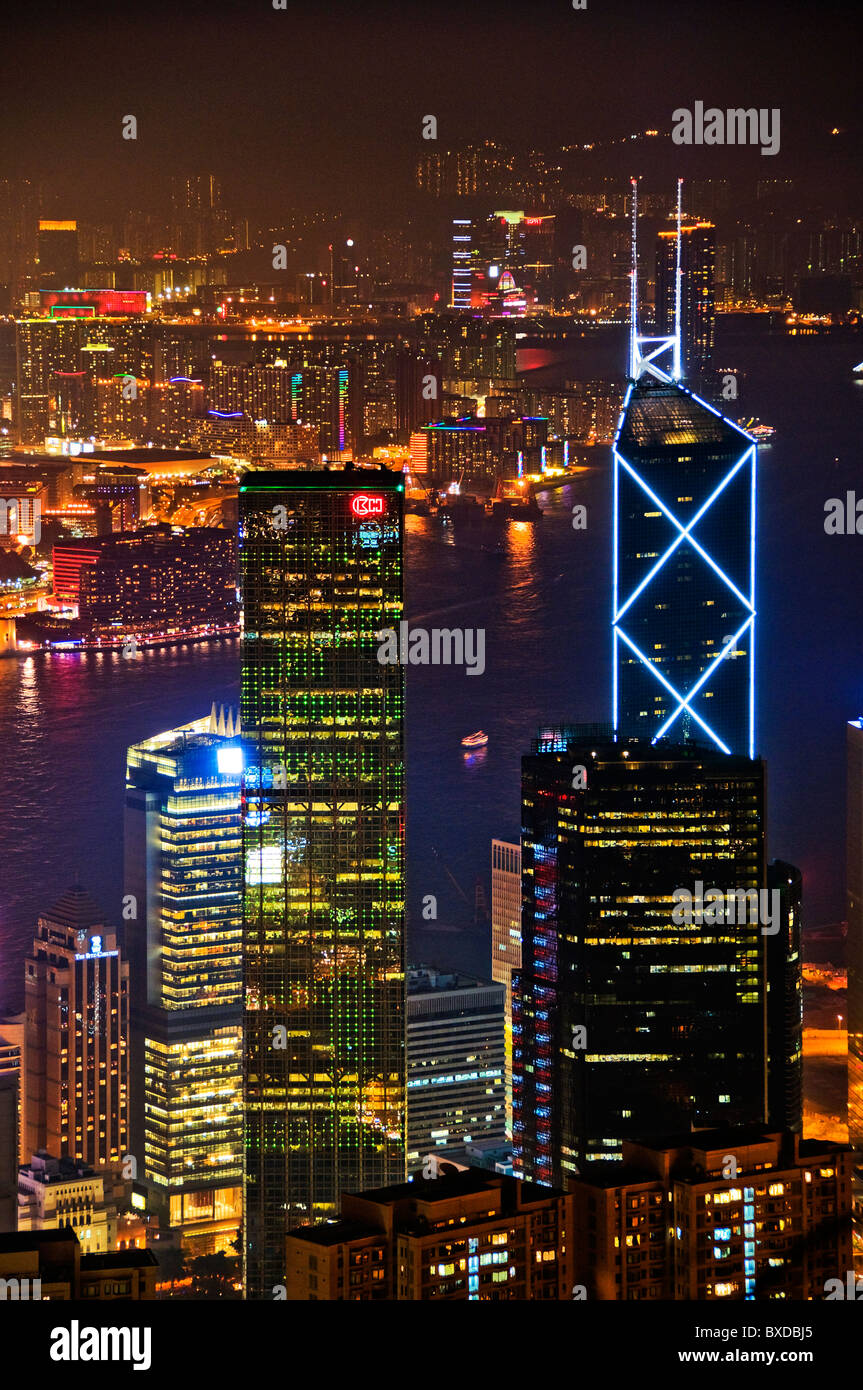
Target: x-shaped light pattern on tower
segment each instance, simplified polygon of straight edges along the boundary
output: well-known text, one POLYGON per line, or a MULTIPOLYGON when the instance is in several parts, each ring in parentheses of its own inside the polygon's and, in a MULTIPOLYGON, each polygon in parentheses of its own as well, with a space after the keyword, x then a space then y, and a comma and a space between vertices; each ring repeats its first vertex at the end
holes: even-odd
MULTIPOLYGON (((617 692, 618 676, 617 639, 620 638, 657 680, 679 704, 651 740, 654 744, 665 734, 685 709, 726 755, 732 751, 691 706, 691 702, 708 681, 711 675, 736 647, 738 641, 748 628, 754 640, 754 570, 751 564, 750 597, 745 596, 691 533, 731 481, 748 462, 751 466, 754 495, 755 446, 750 444, 687 525, 683 524, 615 447, 615 511, 614 654, 614 694, 615 726, 617 722, 617 692), (748 611, 748 616, 733 637, 727 639, 721 651, 709 664, 686 695, 681 694, 620 626, 620 621, 635 601, 666 564, 683 542, 688 542, 748 611), (618 607, 617 584, 617 520, 619 471, 622 467, 678 531, 676 538, 624 602, 618 607)), ((750 744, 749 755, 753 757, 752 694, 750 689, 750 744)))

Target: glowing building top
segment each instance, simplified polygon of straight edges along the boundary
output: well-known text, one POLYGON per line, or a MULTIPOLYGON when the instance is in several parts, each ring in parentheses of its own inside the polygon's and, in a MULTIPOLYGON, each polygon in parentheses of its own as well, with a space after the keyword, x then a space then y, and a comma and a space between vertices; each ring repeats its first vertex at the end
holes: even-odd
MULTIPOLYGON (((629 351, 629 384, 614 444, 613 565, 613 723, 615 730, 655 741, 665 737, 706 743, 724 752, 755 756, 754 702, 756 445, 747 433, 681 384, 680 279, 679 246, 674 334, 647 338, 638 332, 637 259, 637 186, 633 179, 632 216, 631 325, 629 351)), ((680 235, 681 186, 678 182, 678 242, 680 235)))

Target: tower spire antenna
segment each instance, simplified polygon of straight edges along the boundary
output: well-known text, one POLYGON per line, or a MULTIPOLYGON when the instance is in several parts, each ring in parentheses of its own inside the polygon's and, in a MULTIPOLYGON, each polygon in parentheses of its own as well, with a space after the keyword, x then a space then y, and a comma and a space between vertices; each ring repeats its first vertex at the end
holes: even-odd
POLYGON ((676 231, 675 305, 673 360, 673 379, 678 382, 682 377, 681 357, 681 299, 682 285, 681 262, 682 236, 681 232, 682 220, 682 194, 683 178, 677 179, 676 231))
POLYGON ((638 304, 637 289, 638 256, 637 245, 637 178, 631 177, 631 235, 630 312, 629 369, 629 378, 635 380, 638 373, 638 336, 637 313, 638 304))

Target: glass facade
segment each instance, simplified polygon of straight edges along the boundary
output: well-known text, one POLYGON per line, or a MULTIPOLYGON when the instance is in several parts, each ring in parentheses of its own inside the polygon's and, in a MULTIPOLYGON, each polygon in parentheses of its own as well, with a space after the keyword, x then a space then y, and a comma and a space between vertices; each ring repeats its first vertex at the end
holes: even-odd
POLYGON ((241 711, 245 765, 243 802, 246 1290, 251 1298, 269 1298, 284 1281, 285 1229, 338 1214, 339 1194, 401 1181, 405 1164, 404 823, 403 669, 377 660, 380 629, 398 627, 402 612, 402 476, 380 469, 313 472, 246 474, 240 485, 240 543, 243 610, 241 711))
POLYGON ((613 631, 613 724, 624 733, 651 740, 706 743, 725 753, 754 755, 755 517, 756 448, 749 436, 683 387, 644 375, 629 388, 614 449, 613 631))
MULTIPOLYGON (((683 365, 687 376, 706 370, 712 358, 715 336, 715 279, 716 237, 715 226, 706 222, 682 225, 680 247, 681 275, 681 330, 683 365)), ((656 293, 655 330, 658 335, 669 336, 674 333, 675 323, 677 231, 659 231, 656 247, 656 293)))
POLYGON ((212 713, 210 717, 154 737, 128 750, 127 767, 124 891, 131 896, 135 915, 126 925, 132 968, 133 1155, 143 1155, 144 1178, 164 1194, 173 1224, 182 1228, 184 1244, 199 1253, 229 1248, 239 1228, 241 1212, 242 1137, 241 980, 241 868, 239 748, 212 713))
POLYGON ((544 731, 523 763, 523 957, 513 991, 514 1151, 526 1178, 561 1185, 585 1158, 620 1159, 622 1141, 701 1128, 764 1122, 766 1111, 766 940, 758 921, 674 922, 675 889, 752 889, 765 887, 763 764, 690 746, 652 746, 634 740, 611 742, 611 731, 562 728, 544 731), (573 790, 573 768, 585 768, 586 785, 573 790))
POLYGON ((505 1144, 505 1022, 506 986, 454 972, 442 972, 433 967, 419 966, 409 970, 407 1010, 408 1167, 412 1171, 424 1168, 427 1155, 434 1153, 442 1159, 470 1144, 505 1144))

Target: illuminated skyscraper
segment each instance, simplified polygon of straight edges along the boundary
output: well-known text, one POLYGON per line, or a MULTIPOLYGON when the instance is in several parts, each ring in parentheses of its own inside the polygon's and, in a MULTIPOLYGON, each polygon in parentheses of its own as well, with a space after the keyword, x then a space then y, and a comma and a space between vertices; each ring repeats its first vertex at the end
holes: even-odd
POLYGON ((744 921, 674 920, 674 890, 738 892, 765 888, 763 764, 690 745, 652 745, 612 736, 610 726, 562 727, 543 730, 523 764, 523 862, 522 965, 513 990, 514 1150, 527 1178, 560 1185, 585 1158, 620 1158, 622 1141, 702 1127, 764 1123, 767 1104, 766 990, 769 939, 743 910, 744 921))
POLYGON ((621 731, 650 739, 711 741, 722 753, 754 754, 755 500, 756 446, 744 432, 679 385, 645 375, 635 382, 627 396, 614 450, 614 723, 621 731))
MULTIPOLYGON (((236 538, 221 527, 191 527, 184 531, 162 524, 139 530, 110 534, 69 546, 59 542, 56 553, 61 586, 79 603, 80 615, 95 631, 107 634, 128 630, 140 633, 225 627, 236 623, 238 615, 236 587, 236 538)), ((87 490, 96 504, 105 495, 125 512, 137 506, 138 480, 111 482, 110 475, 87 490)))
POLYGON ((493 839, 492 844, 492 954, 491 971, 492 979, 504 984, 506 990, 505 1003, 506 1054, 507 1133, 511 1133, 512 1123, 512 975, 521 967, 521 845, 493 839))
POLYGON ((58 1157, 70 1157, 95 1167, 120 1161, 127 1151, 128 1131, 129 1060, 128 1055, 129 966, 120 951, 116 931, 106 925, 106 917, 81 886, 70 887, 50 910, 38 918, 32 954, 25 962, 24 1152, 35 1153, 43 1149, 58 1157))
POLYGON ((200 1253, 229 1247, 240 1226, 242 1189, 241 918, 240 769, 232 716, 216 718, 215 709, 210 716, 130 747, 127 758, 124 893, 132 896, 126 934, 131 970, 132 1082, 131 1151, 139 1163, 139 1175, 164 1196, 170 1226, 182 1229, 184 1245, 200 1253))
MULTIPOLYGON (((755 754, 755 643, 756 445, 743 430, 681 385, 682 291, 675 298, 674 332, 656 339, 639 336, 637 320, 637 188, 633 180, 629 384, 614 444, 613 549, 613 723, 616 730, 650 740, 707 741, 726 754, 755 754), (668 371, 657 364, 670 351, 668 371)), ((680 231, 674 242, 681 259, 683 238, 680 231)), ((682 260, 675 282, 682 285, 682 260)))
POLYGON ((339 456, 351 447, 358 448, 358 441, 351 426, 353 404, 349 399, 349 370, 347 366, 309 366, 291 373, 290 390, 290 419, 295 423, 313 426, 319 430, 320 449, 330 457, 339 456))
POLYGON ((420 965, 408 971, 407 1026, 408 1114, 408 1167, 412 1172, 420 1169, 426 1156, 434 1152, 443 1160, 448 1154, 461 1153, 471 1144, 504 1143, 506 1115, 505 1086, 504 987, 500 984, 420 965))
POLYGON ((82 321, 75 319, 25 319, 16 323, 17 394, 17 424, 21 443, 43 443, 49 428, 50 404, 58 372, 78 373, 82 363, 82 321))
POLYGON ((451 308, 456 309, 470 309, 471 305, 473 282, 473 221, 469 219, 453 219, 452 248, 452 275, 451 308))
MULTIPOLYGON (((711 222, 681 224, 680 259, 681 304, 680 310, 681 353, 686 376, 702 372, 708 367, 712 357, 715 337, 715 227, 711 222)), ((675 333, 675 312, 677 257, 677 233, 671 230, 663 230, 658 233, 656 252, 656 297, 655 310, 656 332, 662 336, 675 333)))
POLYGON ((397 627, 401 617, 403 481, 388 470, 247 473, 239 485, 241 584, 244 616, 241 707, 244 753, 244 824, 245 1278, 248 1297, 267 1299, 284 1280, 285 1229, 338 1214, 339 1193, 401 1181, 405 1170, 405 1057, 403 667, 378 663, 378 632, 397 627))

